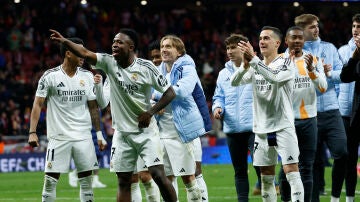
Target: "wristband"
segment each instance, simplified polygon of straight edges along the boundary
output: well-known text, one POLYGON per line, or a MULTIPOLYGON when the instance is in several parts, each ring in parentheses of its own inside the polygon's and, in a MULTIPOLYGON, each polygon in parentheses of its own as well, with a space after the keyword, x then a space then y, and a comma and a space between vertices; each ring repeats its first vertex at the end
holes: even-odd
POLYGON ((107 143, 102 134, 102 131, 98 131, 96 132, 97 140, 100 140, 103 145, 106 145, 107 143))
POLYGON ((31 134, 36 134, 36 131, 31 131, 33 132, 29 132, 29 136, 31 134))

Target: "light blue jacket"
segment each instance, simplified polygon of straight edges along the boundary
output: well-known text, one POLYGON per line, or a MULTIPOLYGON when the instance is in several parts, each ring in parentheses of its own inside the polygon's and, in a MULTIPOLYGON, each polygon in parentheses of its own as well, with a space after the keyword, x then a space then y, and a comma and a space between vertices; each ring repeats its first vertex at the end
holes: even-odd
MULTIPOLYGON (((338 98, 339 104, 339 108, 341 115, 346 117, 350 117, 352 113, 352 108, 355 85, 355 81, 350 83, 340 83, 339 86, 338 98)), ((343 64, 346 64, 352 55, 356 48, 356 46, 353 38, 349 40, 348 44, 341 46, 338 51, 343 64)))
POLYGON ((216 108, 222 108, 223 126, 223 133, 234 133, 247 132, 252 131, 253 121, 252 102, 253 104, 252 86, 251 84, 241 85, 236 87, 232 86, 230 80, 231 76, 235 71, 232 61, 228 61, 225 65, 225 68, 220 71, 217 80, 216 88, 214 93, 212 109, 213 113, 216 108))
MULTIPOLYGON (((170 74, 170 82, 176 94, 175 99, 171 103, 172 112, 175 126, 179 134, 181 140, 186 143, 191 141, 205 134, 206 133, 205 126, 209 124, 208 121, 212 121, 210 120, 209 112, 207 117, 203 118, 197 103, 194 98, 194 91, 199 96, 200 89, 203 94, 201 83, 196 71, 195 64, 193 60, 189 55, 185 54, 185 55, 178 58, 173 65, 170 74)), ((164 77, 167 73, 165 63, 161 63, 159 67, 164 77)), ((157 91, 155 94, 155 100, 160 99, 161 95, 157 91)), ((205 106, 207 104, 204 102, 205 106)))
POLYGON ((331 78, 327 77, 328 87, 326 93, 321 93, 317 92, 317 112, 323 112, 336 109, 339 109, 339 107, 336 90, 335 91, 335 86, 341 82, 340 77, 341 70, 343 65, 342 61, 340 59, 338 52, 336 48, 332 43, 321 41, 320 37, 317 41, 306 41, 304 45, 304 49, 310 52, 314 55, 320 60, 324 60, 323 64, 332 64, 331 78))

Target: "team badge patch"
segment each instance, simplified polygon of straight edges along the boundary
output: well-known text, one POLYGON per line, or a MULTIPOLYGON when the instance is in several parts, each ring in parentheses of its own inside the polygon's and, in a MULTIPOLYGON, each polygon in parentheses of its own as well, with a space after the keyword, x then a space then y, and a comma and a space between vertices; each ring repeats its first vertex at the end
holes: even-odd
POLYGON ((131 77, 132 80, 137 81, 138 77, 139 76, 135 73, 133 73, 131 77))
POLYGON ((163 75, 159 75, 158 79, 157 80, 158 84, 163 87, 167 85, 167 80, 163 75))
POLYGON ((51 169, 52 167, 52 163, 50 162, 48 162, 47 167, 51 169))
POLYGON ((84 80, 80 80, 80 86, 84 87, 85 85, 85 81, 84 80))

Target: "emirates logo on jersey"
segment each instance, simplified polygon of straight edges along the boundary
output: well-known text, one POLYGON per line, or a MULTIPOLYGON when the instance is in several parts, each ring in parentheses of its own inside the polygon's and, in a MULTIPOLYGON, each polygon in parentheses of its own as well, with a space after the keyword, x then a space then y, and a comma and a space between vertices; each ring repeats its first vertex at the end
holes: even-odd
POLYGON ((131 77, 132 80, 137 81, 138 77, 139 76, 135 73, 133 73, 131 77))
POLYGON ((80 86, 83 87, 85 86, 85 81, 84 80, 80 80, 80 86))

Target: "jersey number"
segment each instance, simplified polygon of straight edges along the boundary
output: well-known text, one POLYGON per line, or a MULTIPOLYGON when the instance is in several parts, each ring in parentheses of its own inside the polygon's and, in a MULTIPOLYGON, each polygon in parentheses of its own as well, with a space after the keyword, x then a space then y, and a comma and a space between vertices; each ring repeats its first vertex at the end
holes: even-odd
POLYGON ((49 161, 50 151, 51 153, 51 161, 54 161, 54 149, 48 149, 47 154, 47 161, 49 161))

